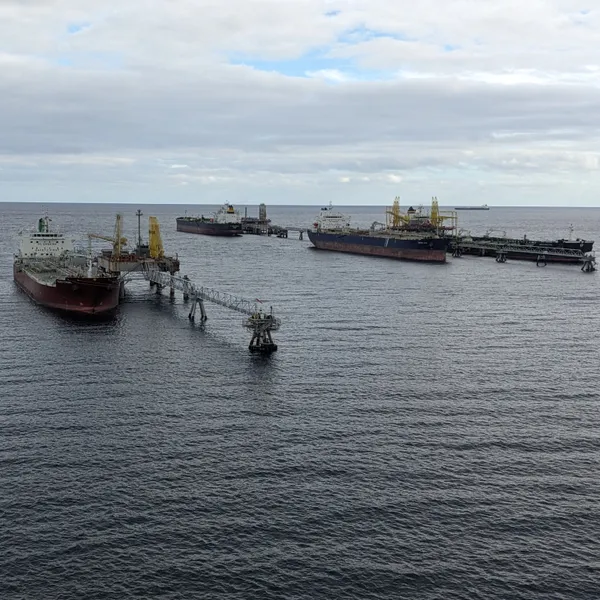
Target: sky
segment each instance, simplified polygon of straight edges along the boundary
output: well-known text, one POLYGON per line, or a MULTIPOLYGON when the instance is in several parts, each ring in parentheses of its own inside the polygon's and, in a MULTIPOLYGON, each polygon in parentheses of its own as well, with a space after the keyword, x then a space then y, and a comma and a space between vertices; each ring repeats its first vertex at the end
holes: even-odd
POLYGON ((442 205, 600 206, 600 9, 596 3, 571 0, 421 0, 409 4, 383 0, 0 0, 0 201, 208 204, 231 203, 386 205, 399 195, 402 204, 427 203, 435 195, 442 205))

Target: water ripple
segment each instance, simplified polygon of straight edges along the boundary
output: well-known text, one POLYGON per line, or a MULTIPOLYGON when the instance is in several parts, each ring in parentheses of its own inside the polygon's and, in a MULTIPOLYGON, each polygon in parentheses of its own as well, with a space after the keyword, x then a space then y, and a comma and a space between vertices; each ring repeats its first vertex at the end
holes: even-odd
MULTIPOLYGON (((206 327, 190 326, 184 302, 150 294, 143 283, 130 285, 126 302, 113 322, 96 325, 66 320, 31 304, 11 285, 11 240, 1 239, 0 330, 0 599, 15 600, 159 598, 290 599, 334 598, 432 600, 474 599, 585 600, 598 596, 600 401, 594 358, 599 353, 598 278, 568 267, 506 264, 468 256, 439 267, 311 251, 305 241, 247 237, 231 242, 175 233, 176 207, 156 207, 167 250, 180 253, 185 272, 197 281, 274 303, 285 324, 275 337, 281 350, 269 359, 249 356, 247 333, 221 307, 210 307, 206 327)), ((55 218, 67 228, 87 222, 89 231, 111 231, 116 207, 56 206, 55 218)), ((528 235, 554 235, 555 212, 506 211, 485 216, 529 225, 528 235)), ((8 231, 16 231, 34 218, 31 206, 4 205, 1 215, 8 231)), ((600 210, 568 213, 585 238, 600 229, 600 210)), ((273 220, 293 224, 312 219, 310 209, 274 208, 273 220)), ((379 217, 365 209, 361 213, 368 224, 379 217)))

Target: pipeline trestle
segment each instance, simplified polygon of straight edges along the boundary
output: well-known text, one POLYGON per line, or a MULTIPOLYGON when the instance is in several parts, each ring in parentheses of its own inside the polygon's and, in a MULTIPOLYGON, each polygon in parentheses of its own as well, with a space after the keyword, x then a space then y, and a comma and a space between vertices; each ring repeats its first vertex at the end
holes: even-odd
POLYGON ((149 267, 143 269, 143 277, 152 285, 156 286, 156 293, 160 293, 164 287, 169 287, 172 298, 176 290, 182 291, 184 302, 192 301, 188 317, 191 321, 195 321, 198 306, 200 310, 200 322, 205 322, 207 318, 204 302, 208 301, 250 316, 242 323, 253 332, 249 347, 251 353, 269 354, 276 351, 278 347, 273 341, 271 332, 278 329, 280 325, 280 321, 274 317, 272 306, 267 314, 259 308, 259 301, 253 301, 206 287, 194 285, 188 276, 178 276, 173 274, 162 272, 155 268, 149 267))

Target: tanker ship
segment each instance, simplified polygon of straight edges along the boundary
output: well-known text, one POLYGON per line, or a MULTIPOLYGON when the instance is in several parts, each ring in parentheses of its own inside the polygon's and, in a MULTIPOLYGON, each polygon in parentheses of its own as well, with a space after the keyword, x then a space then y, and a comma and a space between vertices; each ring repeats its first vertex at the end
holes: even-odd
POLYGON ((489 206, 486 204, 479 206, 463 206, 455 207, 454 211, 455 210, 465 210, 478 211, 482 211, 480 210, 486 211, 490 210, 489 206))
POLYGON ((416 209, 411 206, 404 215, 400 212, 399 199, 396 198, 391 209, 386 210, 386 224, 374 222, 369 229, 351 228, 349 217, 333 210, 331 205, 322 209, 312 228, 307 231, 309 239, 315 247, 319 249, 418 261, 445 263, 450 238, 446 234, 456 227, 456 216, 442 214, 439 210, 437 199, 433 199, 430 212, 420 207, 416 209), (450 227, 442 224, 448 218, 454 222, 450 227))
POLYGON ((197 234, 234 237, 242 235, 242 220, 239 214, 231 204, 225 204, 215 213, 213 217, 205 217, 202 215, 199 217, 178 217, 176 220, 177 231, 197 234))
POLYGON ((62 233, 50 230, 49 224, 50 220, 47 216, 39 219, 36 232, 21 233, 19 251, 15 256, 13 271, 14 280, 17 286, 38 304, 67 313, 94 316, 104 316, 112 314, 118 306, 120 282, 118 275, 114 275, 98 272, 92 264, 91 257, 84 257, 75 253, 71 240, 66 239, 62 233))

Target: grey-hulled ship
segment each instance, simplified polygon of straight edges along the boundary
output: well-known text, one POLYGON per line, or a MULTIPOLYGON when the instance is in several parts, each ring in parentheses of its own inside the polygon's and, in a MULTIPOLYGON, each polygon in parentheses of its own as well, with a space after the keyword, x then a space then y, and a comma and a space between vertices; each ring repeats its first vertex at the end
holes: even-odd
POLYGON ((211 217, 205 217, 204 215, 193 217, 184 216, 176 218, 176 223, 177 231, 205 235, 233 237, 242 235, 242 221, 241 217, 231 204, 225 204, 211 217))

